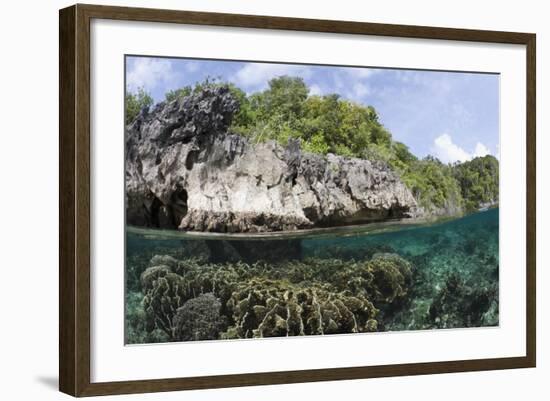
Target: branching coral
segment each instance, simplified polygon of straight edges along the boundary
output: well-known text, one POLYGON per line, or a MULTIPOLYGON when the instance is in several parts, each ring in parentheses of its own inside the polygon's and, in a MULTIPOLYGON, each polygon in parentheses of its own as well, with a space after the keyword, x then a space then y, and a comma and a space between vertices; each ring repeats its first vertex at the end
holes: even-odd
MULTIPOLYGON (((144 308, 147 318, 147 327, 150 332, 156 328, 165 332, 170 338, 174 338, 174 328, 172 320, 177 310, 185 301, 183 288, 186 287, 182 281, 182 277, 174 273, 163 270, 159 270, 159 275, 150 281, 149 288, 145 290, 145 295, 143 301, 144 308)), ((148 273, 149 268, 144 274, 148 273)))

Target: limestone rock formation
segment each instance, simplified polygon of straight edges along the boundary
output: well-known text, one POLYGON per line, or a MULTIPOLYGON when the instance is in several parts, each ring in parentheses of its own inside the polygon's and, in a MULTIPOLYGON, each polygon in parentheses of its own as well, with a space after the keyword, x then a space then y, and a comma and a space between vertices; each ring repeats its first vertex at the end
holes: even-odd
POLYGON ((302 152, 297 141, 290 141, 286 147, 273 142, 252 143, 245 137, 232 134, 229 129, 232 117, 240 105, 226 87, 204 89, 187 97, 160 103, 151 110, 144 109, 132 124, 127 126, 126 149, 126 201, 127 223, 133 225, 196 231, 225 232, 264 232, 354 224, 412 216, 416 208, 416 202, 410 191, 385 164, 361 159, 329 155, 325 156, 302 152))

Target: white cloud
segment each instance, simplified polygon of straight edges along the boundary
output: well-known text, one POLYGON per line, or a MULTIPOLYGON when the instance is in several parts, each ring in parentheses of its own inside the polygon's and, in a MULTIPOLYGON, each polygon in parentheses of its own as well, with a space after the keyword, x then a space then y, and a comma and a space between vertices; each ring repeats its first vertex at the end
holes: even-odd
POLYGON ((314 84, 312 85, 311 85, 309 89, 310 89, 309 94, 313 96, 320 96, 324 93, 323 92, 319 85, 315 84, 314 84))
POLYGON ((363 102, 365 97, 373 94, 373 89, 369 82, 372 76, 381 72, 381 70, 361 67, 346 67, 338 70, 333 76, 333 81, 334 89, 337 93, 341 93, 345 98, 354 101, 363 102))
POLYGON ((479 142, 476 145, 474 152, 473 157, 480 157, 485 156, 489 154, 491 154, 490 150, 483 144, 479 142))
POLYGON ((132 68, 127 75, 127 86, 132 90, 143 87, 145 89, 150 91, 158 85, 162 83, 169 83, 175 79, 175 72, 173 71, 172 64, 169 60, 150 58, 138 58, 133 64, 132 68))
POLYGON ((303 78, 307 78, 311 76, 311 70, 304 66, 280 64, 248 63, 236 73, 233 79, 236 83, 238 85, 244 86, 246 88, 253 88, 258 89, 266 87, 269 80, 276 77, 284 75, 299 76, 303 78))
POLYGON ((443 134, 435 139, 432 151, 436 157, 446 163, 450 162, 461 161, 465 161, 470 159, 471 157, 466 151, 457 145, 453 143, 451 136, 447 134, 443 134))
POLYGON ((491 154, 488 148, 483 144, 479 142, 476 145, 473 153, 468 152, 453 142, 451 136, 445 133, 435 139, 431 151, 435 157, 446 163, 452 163, 458 161, 463 162, 471 159, 475 157, 479 157, 491 154))

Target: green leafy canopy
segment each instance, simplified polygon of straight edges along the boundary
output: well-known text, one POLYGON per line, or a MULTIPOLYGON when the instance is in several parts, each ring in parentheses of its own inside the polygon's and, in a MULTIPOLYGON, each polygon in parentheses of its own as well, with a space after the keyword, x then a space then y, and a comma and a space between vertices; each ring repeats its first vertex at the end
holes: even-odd
POLYGON ((151 106, 153 103, 153 99, 149 93, 142 88, 138 88, 135 93, 127 91, 125 97, 125 120, 126 124, 131 123, 137 116, 143 108, 151 106))

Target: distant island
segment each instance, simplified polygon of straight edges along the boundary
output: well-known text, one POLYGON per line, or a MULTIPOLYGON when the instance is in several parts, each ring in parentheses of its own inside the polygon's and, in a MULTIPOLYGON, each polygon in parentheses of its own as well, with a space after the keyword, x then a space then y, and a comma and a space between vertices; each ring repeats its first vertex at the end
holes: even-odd
POLYGON ((127 224, 135 226, 210 232, 247 233, 281 231, 360 224, 396 219, 410 219, 433 216, 457 216, 498 205, 499 162, 489 155, 461 163, 445 164, 430 156, 421 159, 412 154, 406 145, 394 140, 391 134, 382 124, 374 108, 342 99, 336 94, 320 96, 311 94, 302 78, 281 76, 270 80, 268 89, 248 95, 233 84, 209 80, 166 93, 166 100, 153 106, 152 98, 143 90, 126 94, 126 204, 127 224))

